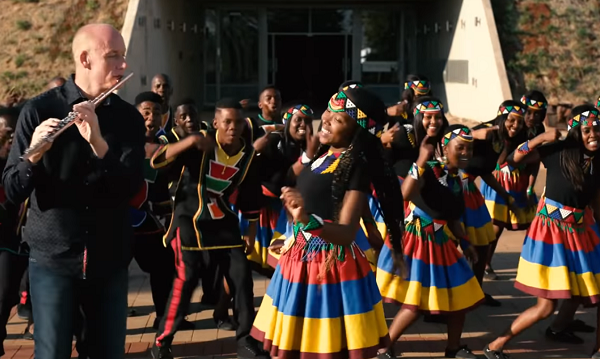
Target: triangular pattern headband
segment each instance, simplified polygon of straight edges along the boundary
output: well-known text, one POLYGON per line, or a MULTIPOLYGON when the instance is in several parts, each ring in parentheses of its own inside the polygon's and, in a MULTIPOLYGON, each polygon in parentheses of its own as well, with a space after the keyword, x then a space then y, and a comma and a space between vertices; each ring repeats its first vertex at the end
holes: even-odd
POLYGON ((587 126, 591 127, 600 125, 600 123, 598 119, 599 115, 599 111, 594 109, 595 110, 589 110, 577 115, 570 119, 567 123, 568 127, 568 131, 569 131, 578 126, 587 126))
POLYGON ((465 127, 461 127, 463 128, 457 128, 445 134, 442 140, 442 147, 444 147, 452 140, 458 137, 459 138, 467 142, 472 142, 474 138, 473 138, 471 130, 465 127))
POLYGON ((407 89, 411 89, 417 94, 421 95, 425 95, 429 93, 430 91, 430 85, 429 81, 423 80, 419 80, 421 81, 409 81, 405 82, 405 90, 407 89))
POLYGON ((413 113, 414 116, 422 112, 441 112, 443 108, 443 104, 441 102, 435 101, 423 101, 425 102, 418 103, 415 107, 413 113))
POLYGON ((308 105, 300 104, 290 108, 283 116, 283 123, 284 125, 299 111, 305 115, 310 117, 314 117, 314 112, 308 105))
POLYGON ((497 114, 498 116, 502 115, 506 115, 512 113, 513 113, 520 116, 524 116, 526 112, 526 108, 523 106, 500 106, 497 114))
MULTIPOLYGON (((328 105, 329 110, 333 112, 345 112, 356 121, 362 127, 375 136, 380 137, 383 130, 383 125, 378 124, 376 121, 370 118, 351 101, 343 91, 340 91, 332 96, 328 105)), ((349 89, 348 85, 344 90, 349 89)))
POLYGON ((522 103, 528 107, 528 108, 536 110, 542 110, 547 108, 547 102, 538 101, 530 99, 523 95, 520 101, 522 103))

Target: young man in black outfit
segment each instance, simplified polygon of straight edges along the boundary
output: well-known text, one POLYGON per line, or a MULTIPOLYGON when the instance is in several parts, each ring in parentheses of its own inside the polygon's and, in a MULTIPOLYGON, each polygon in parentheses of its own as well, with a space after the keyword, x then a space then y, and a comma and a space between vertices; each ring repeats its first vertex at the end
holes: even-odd
POLYGON ((259 176, 257 176, 251 132, 241 114, 241 106, 238 101, 222 100, 217 104, 213 124, 216 131, 203 131, 198 134, 191 134, 177 142, 166 144, 156 152, 152 160, 152 166, 157 169, 164 168, 180 177, 176 192, 173 218, 166 237, 175 252, 176 276, 167 308, 167 314, 162 320, 152 352, 154 359, 172 359, 171 344, 177 327, 187 312, 191 297, 202 271, 213 266, 217 268, 218 278, 225 276, 234 296, 234 309, 239 323, 236 334, 238 347, 237 352, 239 358, 270 358, 249 335, 255 315, 253 300, 253 282, 246 251, 253 248, 262 198, 259 176), (230 209, 233 203, 251 223, 243 238, 240 232, 237 214, 230 209))

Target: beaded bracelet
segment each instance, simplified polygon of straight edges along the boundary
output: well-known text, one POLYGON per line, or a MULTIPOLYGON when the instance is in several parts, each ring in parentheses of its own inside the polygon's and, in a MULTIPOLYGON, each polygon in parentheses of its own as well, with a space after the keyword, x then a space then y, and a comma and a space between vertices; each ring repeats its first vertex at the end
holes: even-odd
POLYGON ((517 147, 517 152, 523 155, 526 155, 531 152, 531 149, 529 147, 529 141, 523 143, 517 147))
POLYGON ((527 191, 528 196, 529 195, 533 195, 534 193, 534 189, 533 187, 529 187, 527 191))
POLYGON ((425 171, 425 168, 419 166, 415 163, 413 163, 409 172, 410 175, 413 179, 418 180, 422 176, 425 171))
POLYGON ((309 222, 305 225, 302 228, 303 231, 311 234, 315 236, 319 236, 321 232, 324 225, 324 222, 322 218, 314 214, 309 214, 309 222))

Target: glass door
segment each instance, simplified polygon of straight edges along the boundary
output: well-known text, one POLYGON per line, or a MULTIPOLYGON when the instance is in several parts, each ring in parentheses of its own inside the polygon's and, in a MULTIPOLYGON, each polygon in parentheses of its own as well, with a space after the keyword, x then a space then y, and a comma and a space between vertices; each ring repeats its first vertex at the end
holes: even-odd
POLYGON ((259 46, 258 21, 258 11, 254 9, 206 9, 205 21, 205 92, 204 96, 206 105, 214 105, 220 98, 229 97, 241 100, 250 98, 250 103, 256 103, 258 96, 259 70, 259 54, 257 50, 259 46))

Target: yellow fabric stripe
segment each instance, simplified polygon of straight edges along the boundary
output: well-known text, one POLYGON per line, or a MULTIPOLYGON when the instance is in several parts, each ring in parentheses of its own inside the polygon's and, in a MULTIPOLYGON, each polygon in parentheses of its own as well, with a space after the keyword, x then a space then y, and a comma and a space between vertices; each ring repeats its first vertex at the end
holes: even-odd
POLYGON ((484 296, 481 287, 474 276, 466 283, 460 286, 449 289, 445 288, 429 287, 431 288, 423 287, 421 283, 414 281, 406 281, 398 277, 386 272, 379 268, 377 272, 377 283, 383 297, 389 298, 408 305, 418 306, 419 310, 432 311, 440 311, 451 312, 463 310, 471 307, 481 300, 484 296))
POLYGON ((532 222, 534 218, 536 213, 536 209, 532 207, 531 209, 527 210, 521 210, 516 213, 510 212, 510 218, 511 219, 507 218, 508 208, 505 204, 499 204, 493 201, 489 200, 485 200, 486 207, 487 207, 490 214, 491 218, 505 223, 518 224, 527 224, 532 222))
POLYGON ((538 264, 530 262, 520 257, 517 274, 516 281, 529 287, 545 290, 554 291, 570 291, 573 296, 592 296, 600 294, 599 286, 600 284, 600 274, 595 275, 590 272, 579 274, 569 272, 567 267, 548 267, 538 264))
POLYGON ((150 164, 153 169, 159 169, 164 167, 175 160, 175 158, 167 159, 166 159, 162 161, 157 161, 158 157, 164 154, 166 155, 166 152, 168 148, 169 144, 167 144, 157 149, 159 150, 155 151, 151 159, 150 164))
POLYGON ((265 295, 254 323, 255 327, 265 333, 265 338, 272 341, 281 350, 297 350, 307 353, 333 353, 340 352, 343 346, 347 345, 349 350, 353 350, 378 346, 381 338, 385 336, 388 332, 381 301, 373 307, 373 311, 367 313, 345 316, 341 318, 335 318, 319 319, 288 316, 281 313, 273 305, 273 299, 265 295), (347 339, 342 343, 343 334, 347 339))

